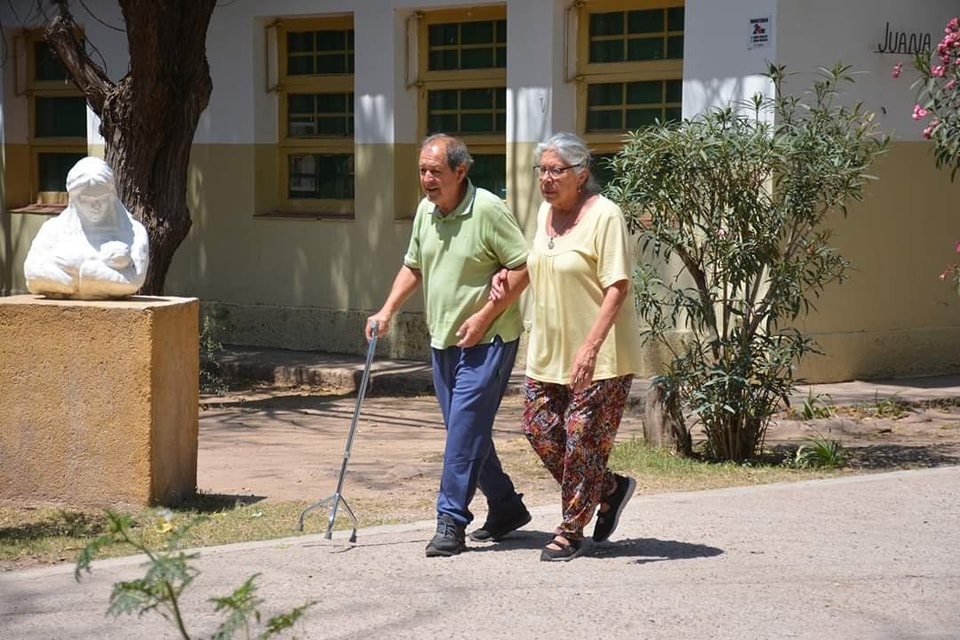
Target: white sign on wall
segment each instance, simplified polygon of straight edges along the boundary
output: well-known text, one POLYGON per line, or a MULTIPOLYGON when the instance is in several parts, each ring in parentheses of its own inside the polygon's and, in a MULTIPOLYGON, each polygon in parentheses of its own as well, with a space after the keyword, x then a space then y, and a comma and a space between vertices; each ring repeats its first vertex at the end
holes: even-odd
POLYGON ((772 24, 771 16, 764 16, 750 19, 749 29, 748 50, 760 49, 769 47, 772 24))

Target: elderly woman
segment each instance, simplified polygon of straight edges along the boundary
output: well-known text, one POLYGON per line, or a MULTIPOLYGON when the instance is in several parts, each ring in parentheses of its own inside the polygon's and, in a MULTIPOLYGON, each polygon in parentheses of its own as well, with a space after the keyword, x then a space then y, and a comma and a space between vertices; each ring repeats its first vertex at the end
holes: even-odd
POLYGON ((68 205, 60 215, 45 222, 34 239, 24 264, 24 274, 29 292, 57 298, 84 299, 120 298, 134 294, 144 283, 148 262, 148 237, 145 228, 130 215, 118 198, 113 171, 103 160, 95 157, 86 157, 77 162, 68 173, 66 183, 69 199, 68 205))
MULTIPOLYGON (((537 214, 537 228, 527 263, 532 297, 532 324, 526 361, 525 400, 522 428, 532 446, 561 487, 562 518, 553 538, 540 553, 543 561, 568 561, 580 554, 584 528, 597 512, 597 520, 592 537, 597 542, 608 540, 635 488, 636 480, 609 472, 607 463, 623 414, 634 374, 639 371, 639 334, 632 299, 632 261, 625 219, 618 206, 600 194, 590 172, 591 153, 583 141, 570 133, 558 133, 537 147, 535 169, 544 201, 537 214)), ((494 281, 494 297, 504 294, 501 274, 494 281)))

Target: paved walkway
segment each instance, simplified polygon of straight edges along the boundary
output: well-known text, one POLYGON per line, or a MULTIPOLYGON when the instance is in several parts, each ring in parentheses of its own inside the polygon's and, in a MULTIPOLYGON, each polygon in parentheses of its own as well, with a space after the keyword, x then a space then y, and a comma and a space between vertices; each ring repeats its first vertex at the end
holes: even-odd
MULTIPOLYGON (((557 518, 555 505, 534 508, 532 524, 500 544, 474 544, 466 554, 450 559, 426 559, 422 551, 435 526, 429 521, 360 530, 355 546, 346 540, 347 532, 336 532, 330 541, 319 535, 201 549, 196 564, 201 574, 182 601, 193 637, 209 637, 218 622, 207 599, 226 594, 255 572, 267 616, 314 599, 316 603, 296 631, 299 638, 330 639, 516 638, 707 639, 955 639, 960 631, 960 466, 814 481, 696 492, 638 495, 631 501, 611 542, 585 546, 585 556, 564 564, 541 563, 538 553, 557 518)), ((0 639, 40 640, 86 638, 177 638, 172 627, 157 616, 109 618, 104 615, 113 582, 142 576, 141 558, 95 561, 92 574, 76 584, 72 564, 0 574, 0 639)), ((364 364, 357 359, 308 354, 263 352, 236 367, 267 367, 275 376, 304 376, 299 382, 343 387, 359 379, 364 364)), ((834 403, 872 402, 892 395, 911 401, 960 398, 960 377, 818 385, 811 391, 830 395, 834 403)), ((422 363, 382 361, 375 364, 371 393, 420 392, 430 373, 422 363)))
MULTIPOLYGON (((425 559, 422 550, 434 527, 428 522, 361 530, 354 546, 338 531, 329 542, 320 535, 203 549, 195 565, 202 571, 184 601, 185 616, 195 637, 209 637, 216 624, 208 598, 224 594, 256 571, 267 615, 313 600, 317 602, 297 630, 298 637, 315 639, 538 638, 683 639, 956 639, 960 630, 960 466, 937 469, 700 492, 640 495, 630 503, 611 542, 585 545, 586 555, 568 563, 540 563, 538 553, 555 519, 554 507, 535 508, 532 524, 499 544, 472 544, 471 550, 456 558, 425 559)), ((92 574, 75 584, 70 565, 0 575, 0 627, 3 637, 21 640, 175 638, 172 628, 157 616, 106 618, 104 613, 112 583, 141 576, 138 558, 95 561, 92 574)))

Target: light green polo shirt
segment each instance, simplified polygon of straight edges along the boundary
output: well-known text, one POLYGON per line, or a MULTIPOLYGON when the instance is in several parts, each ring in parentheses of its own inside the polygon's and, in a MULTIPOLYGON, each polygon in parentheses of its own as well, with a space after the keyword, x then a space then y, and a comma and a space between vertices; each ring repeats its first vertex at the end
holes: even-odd
MULTIPOLYGON (((515 218, 502 200, 485 189, 476 188, 469 180, 465 197, 454 211, 445 216, 425 197, 418 207, 404 264, 421 272, 427 324, 433 348, 443 349, 458 343, 456 331, 466 319, 486 304, 493 274, 501 267, 516 268, 525 264, 528 250, 526 241, 515 218)), ((518 339, 523 330, 519 305, 514 303, 497 317, 481 340, 481 344, 491 343, 498 334, 505 343, 518 339)))

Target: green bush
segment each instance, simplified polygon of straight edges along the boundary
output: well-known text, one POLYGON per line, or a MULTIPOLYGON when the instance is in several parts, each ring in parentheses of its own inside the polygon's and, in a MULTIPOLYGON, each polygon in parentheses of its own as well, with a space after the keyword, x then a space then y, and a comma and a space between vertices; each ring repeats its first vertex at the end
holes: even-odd
POLYGON ((217 359, 223 352, 221 337, 228 334, 232 326, 228 309, 220 303, 211 303, 202 308, 200 323, 199 341, 200 355, 200 370, 199 374, 200 392, 204 394, 221 395, 229 391, 229 386, 222 375, 221 367, 217 359))
POLYGON ((799 410, 794 414, 802 420, 808 421, 826 418, 830 417, 833 412, 829 404, 830 396, 827 394, 818 394, 814 395, 811 389, 803 402, 799 410))
MULTIPOLYGON (((842 102, 839 87, 853 79, 848 66, 823 69, 810 90, 797 96, 785 90, 787 74, 782 66, 771 66, 767 72, 774 90, 772 97, 756 96, 747 104, 717 109, 678 124, 660 124, 631 133, 621 151, 610 161, 614 177, 606 192, 624 210, 632 231, 640 237, 643 256, 636 279, 636 307, 648 326, 645 337, 664 346, 671 355, 663 373, 655 378, 672 418, 690 429, 685 420, 689 414, 703 426, 707 455, 720 460, 745 460, 758 455, 771 416, 782 408, 795 386, 794 366, 816 347, 792 322, 812 309, 812 302, 828 284, 842 281, 849 264, 830 244, 831 232, 825 223, 832 212, 846 213, 847 202, 860 199, 868 166, 885 150, 888 138, 877 131, 872 117, 861 105, 842 102)), ((688 444, 677 447, 690 454, 688 444)))
POLYGON ((824 469, 835 469, 845 467, 849 461, 849 457, 845 449, 839 441, 828 439, 818 432, 816 435, 806 438, 805 443, 798 447, 793 459, 793 464, 796 468, 805 469, 813 468, 824 469))
MULTIPOLYGON (((129 516, 107 511, 108 531, 85 546, 78 558, 75 570, 75 579, 79 581, 84 571, 90 572, 93 559, 107 545, 125 545, 135 552, 144 554, 147 558, 145 574, 142 578, 114 583, 107 612, 115 617, 125 614, 155 612, 172 624, 184 640, 192 639, 180 603, 181 595, 201 572, 189 563, 198 556, 182 551, 182 543, 189 538, 190 530, 203 519, 196 518, 177 526, 172 523, 172 513, 160 509, 157 513, 157 527, 167 538, 160 549, 151 548, 144 542, 142 533, 135 533, 136 525, 129 516)), ((259 607, 263 601, 256 596, 255 573, 228 595, 211 599, 214 611, 224 617, 213 636, 212 640, 227 640, 240 631, 245 638, 267 639, 291 629, 314 602, 307 602, 291 611, 268 618, 258 633, 255 629, 261 625, 261 614, 259 607)), ((133 631, 129 637, 139 637, 133 631)))

